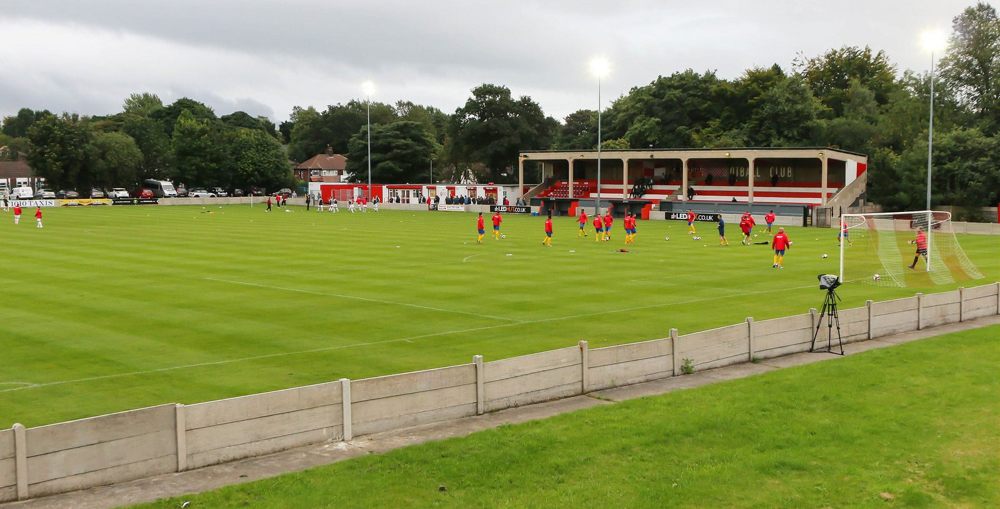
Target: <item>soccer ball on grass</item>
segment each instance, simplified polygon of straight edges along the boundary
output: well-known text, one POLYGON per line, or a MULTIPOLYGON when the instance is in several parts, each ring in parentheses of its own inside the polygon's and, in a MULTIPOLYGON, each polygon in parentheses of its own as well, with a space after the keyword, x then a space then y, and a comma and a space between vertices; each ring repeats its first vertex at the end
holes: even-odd
POLYGON ((873 281, 877 282, 881 279, 880 275, 876 273, 872 277, 873 281))

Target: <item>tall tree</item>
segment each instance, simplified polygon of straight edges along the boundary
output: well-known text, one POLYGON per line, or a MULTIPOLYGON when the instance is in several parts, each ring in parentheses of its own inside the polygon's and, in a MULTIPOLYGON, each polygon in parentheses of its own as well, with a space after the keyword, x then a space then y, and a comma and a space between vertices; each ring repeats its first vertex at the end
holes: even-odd
MULTIPOLYGON (((390 123, 372 126, 371 147, 373 182, 395 183, 418 182, 425 181, 428 177, 431 159, 438 147, 424 125, 413 121, 398 121, 390 123)), ((354 181, 361 182, 367 181, 368 154, 367 132, 365 127, 350 140, 347 167, 354 181)))
POLYGON ((488 166, 490 179, 494 181, 505 181, 513 178, 513 171, 507 171, 515 167, 519 150, 529 148, 549 148, 554 135, 552 122, 546 119, 540 106, 529 97, 523 96, 515 99, 507 87, 493 84, 483 84, 472 90, 472 95, 461 108, 457 109, 451 120, 448 133, 452 141, 453 160, 480 161, 488 166))
POLYGON ((564 122, 559 128, 556 146, 561 149, 588 149, 595 148, 597 143, 597 111, 584 109, 571 113, 565 117, 564 122))
MULTIPOLYGON (((88 154, 91 160, 89 165, 91 186, 107 188, 118 186, 125 186, 130 187, 139 181, 139 171, 143 162, 143 155, 134 139, 125 133, 117 132, 99 132, 94 134, 91 149, 88 154)), ((90 186, 78 190, 84 193, 90 191, 90 186)))
POLYGON ((807 59, 799 58, 795 63, 796 70, 803 76, 813 92, 830 110, 832 117, 843 115, 847 92, 852 80, 856 80, 862 85, 874 93, 876 102, 881 106, 887 103, 891 93, 896 87, 895 77, 896 69, 884 51, 873 51, 868 45, 863 48, 847 46, 831 50, 820 56, 807 59))
POLYGON ((990 133, 996 133, 1000 128, 1000 20, 994 7, 982 2, 966 9, 953 20, 953 29, 947 54, 941 62, 941 76, 956 92, 960 101, 971 109, 983 123, 990 133))
POLYGON ((30 144, 28 162, 36 176, 46 179, 49 185, 56 188, 73 187, 82 187, 90 183, 87 166, 89 145, 92 138, 90 130, 78 116, 65 114, 61 116, 48 115, 35 122, 27 133, 30 144))
POLYGON ((228 168, 232 173, 230 177, 233 187, 261 187, 267 189, 275 189, 290 185, 292 180, 292 172, 283 148, 278 140, 259 129, 238 128, 229 133, 227 145, 230 153, 228 168))
POLYGON ((137 115, 145 117, 149 117, 154 112, 163 108, 163 104, 161 100, 156 94, 148 93, 133 93, 123 101, 123 113, 137 115))
POLYGON ((172 148, 175 165, 173 175, 175 181, 191 186, 217 186, 230 187, 229 178, 220 171, 223 164, 223 146, 220 133, 209 119, 197 118, 190 110, 182 110, 173 129, 172 148))
POLYGON ((29 108, 21 108, 15 116, 8 116, 3 119, 3 126, 0 132, 9 136, 21 138, 26 137, 31 126, 37 121, 46 116, 53 115, 47 110, 34 111, 29 108))

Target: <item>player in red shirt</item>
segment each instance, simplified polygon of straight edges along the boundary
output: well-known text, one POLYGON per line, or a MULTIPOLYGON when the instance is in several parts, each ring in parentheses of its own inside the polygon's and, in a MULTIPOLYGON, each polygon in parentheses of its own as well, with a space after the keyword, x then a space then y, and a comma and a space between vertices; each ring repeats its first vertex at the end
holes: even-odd
POLYGON ((579 226, 578 237, 586 237, 587 235, 585 229, 587 225, 588 221, 588 217, 585 211, 581 207, 581 211, 578 220, 579 226))
POLYGON ((19 224, 19 222, 22 212, 22 210, 19 204, 15 204, 15 205, 13 209, 14 217, 14 223, 15 225, 19 224))
POLYGON ((634 240, 637 233, 636 226, 636 218, 634 214, 630 213, 626 215, 625 222, 624 226, 626 230, 626 244, 630 244, 634 243, 634 240))
POLYGON ((771 246, 774 251, 773 268, 783 269, 783 259, 786 249, 789 249, 792 244, 788 237, 784 232, 784 228, 779 228, 778 233, 773 237, 771 246))
POLYGON ((500 240, 502 217, 498 210, 493 214, 492 218, 493 230, 495 240, 500 240))
POLYGON ((550 247, 552 246, 551 241, 552 243, 553 228, 551 214, 550 212, 545 222, 544 227, 545 233, 545 237, 542 244, 546 246, 550 247))
POLYGON ((763 217, 767 225, 766 229, 767 233, 772 233, 772 226, 775 221, 776 217, 772 209, 763 217))
POLYGON ((697 216, 690 208, 687 213, 688 233, 692 235, 696 234, 695 223, 697 216))
POLYGON ((614 220, 609 207, 603 219, 604 229, 604 241, 610 241, 611 237, 611 230, 614 220))
POLYGON ((838 236, 838 245, 840 245, 843 240, 847 241, 849 246, 853 246, 853 242, 849 236, 849 229, 846 221, 842 217, 841 222, 841 230, 838 236))
POLYGON ((481 211, 479 212, 477 220, 477 233, 478 231, 477 243, 481 244, 485 233, 485 225, 483 216, 481 211))
POLYGON ((913 261, 909 268, 914 270, 920 256, 924 256, 925 264, 927 263, 927 246, 928 248, 926 232, 922 228, 918 228, 916 236, 914 240, 909 242, 912 244, 916 244, 916 253, 913 261))
POLYGON ((42 211, 40 207, 37 207, 36 210, 35 214, 36 222, 36 227, 39 228, 43 228, 42 217, 42 211))
POLYGON ((603 222, 601 217, 599 213, 595 213, 593 223, 595 230, 595 242, 599 241, 603 239, 603 222))

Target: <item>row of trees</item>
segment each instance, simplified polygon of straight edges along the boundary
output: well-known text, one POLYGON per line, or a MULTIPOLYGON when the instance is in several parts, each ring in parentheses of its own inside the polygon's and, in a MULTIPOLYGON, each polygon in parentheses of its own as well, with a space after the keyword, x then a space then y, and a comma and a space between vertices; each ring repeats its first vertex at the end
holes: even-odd
POLYGON ((239 112, 219 117, 205 104, 185 98, 166 106, 153 94, 134 94, 125 100, 122 112, 108 116, 86 117, 21 109, 16 116, 4 118, 0 143, 11 148, 6 154, 25 153, 34 172, 56 188, 74 188, 86 193, 92 188, 130 187, 147 178, 164 179, 193 186, 246 187, 276 188, 291 185, 290 166, 275 125, 268 119, 239 112))
MULTIPOLYGON (((285 160, 302 161, 330 147, 349 156, 348 168, 359 181, 368 178, 368 116, 370 110, 373 179, 382 182, 425 181, 432 167, 438 180, 459 180, 471 170, 478 181, 513 181, 519 149, 583 149, 597 147, 596 111, 584 109, 571 113, 561 122, 547 115, 531 97, 515 97, 507 87, 484 83, 453 113, 404 101, 393 104, 353 101, 323 109, 297 107, 281 126, 240 112, 218 118, 207 106, 186 98, 164 107, 155 96, 140 93, 127 99, 120 114, 86 119, 25 110, 3 120, 3 131, 10 146, 27 146, 34 167, 60 181, 83 182, 122 178, 160 177, 206 185, 271 185, 288 175, 285 160)), ((614 100, 604 113, 603 145, 610 148, 645 147, 831 146, 868 153, 872 170, 868 196, 891 210, 921 207, 926 163, 930 74, 899 71, 883 51, 845 46, 814 57, 799 56, 788 71, 777 65, 750 69, 734 80, 721 79, 715 72, 683 71, 660 77, 614 100)), ((996 203, 1000 183, 1000 25, 995 8, 980 2, 955 17, 947 53, 942 58, 935 93, 935 195, 939 203, 963 204, 972 208, 996 203)))

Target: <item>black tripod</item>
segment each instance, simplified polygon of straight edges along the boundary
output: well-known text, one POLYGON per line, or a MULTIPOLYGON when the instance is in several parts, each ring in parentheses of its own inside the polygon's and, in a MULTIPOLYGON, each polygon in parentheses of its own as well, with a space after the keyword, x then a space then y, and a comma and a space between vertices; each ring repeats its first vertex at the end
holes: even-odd
POLYGON ((833 287, 827 289, 827 293, 816 326, 812 339, 811 352, 820 352, 831 353, 839 355, 844 355, 840 326, 838 310, 838 300, 840 300, 833 287), (825 316, 828 330, 827 344, 825 349, 821 348, 817 351, 817 338, 825 316), (832 343, 832 335, 834 324, 836 324, 837 335, 839 352, 834 351, 832 343))

